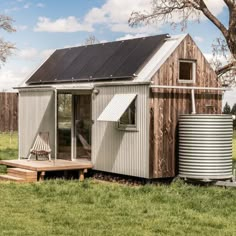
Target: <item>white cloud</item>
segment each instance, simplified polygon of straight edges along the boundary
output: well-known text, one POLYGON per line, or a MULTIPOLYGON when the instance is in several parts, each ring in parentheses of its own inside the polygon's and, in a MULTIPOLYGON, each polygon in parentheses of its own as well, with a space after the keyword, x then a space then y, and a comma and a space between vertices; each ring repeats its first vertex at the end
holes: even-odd
POLYGON ((37 25, 34 29, 35 31, 42 32, 71 32, 86 31, 91 32, 94 30, 92 26, 88 24, 83 24, 79 23, 78 18, 77 20, 74 16, 70 16, 66 18, 60 18, 54 21, 48 18, 44 17, 40 17, 39 16, 37 25))
POLYGON ((40 57, 44 60, 45 60, 56 50, 52 49, 45 49, 47 50, 42 50, 44 51, 40 52, 40 57))
POLYGON ((4 10, 5 13, 10 14, 8 13, 13 12, 20 11, 25 9, 29 9, 32 4, 33 3, 23 3, 26 1, 22 0, 16 0, 18 1, 14 2, 11 3, 12 7, 4 10))
POLYGON ((102 8, 95 8, 91 9, 85 17, 85 21, 92 23, 105 23, 103 22, 110 23, 127 23, 128 20, 132 11, 141 11, 150 9, 151 5, 151 1, 135 0, 124 1, 116 0, 107 0, 105 4, 100 7, 102 8))
POLYGON ((236 103, 236 89, 234 89, 230 91, 226 91, 223 96, 223 102, 222 100, 223 107, 227 101, 228 103, 231 107, 236 103))
POLYGON ((224 7, 226 7, 226 5, 224 1, 222 0, 205 0, 205 2, 210 11, 216 16, 220 14, 222 12, 224 7))
POLYGON ((17 7, 13 7, 11 8, 6 9, 3 11, 7 14, 8 14, 15 11, 19 11, 21 9, 17 7))
POLYGON ((17 31, 23 31, 29 28, 28 27, 27 25, 19 25, 17 26, 16 27, 17 31))
POLYGON ((45 4, 44 4, 40 2, 41 3, 37 3, 36 6, 36 7, 40 8, 44 8, 45 6, 45 4))
MULTIPOLYGON (((210 53, 204 53, 204 55, 208 62, 211 63, 214 58, 212 54, 210 53)), ((216 58, 223 64, 221 65, 225 65, 227 62, 227 58, 224 57, 226 56, 221 55, 216 58)))
POLYGON ((145 34, 147 35, 160 33, 160 31, 159 26, 155 25, 156 24, 143 26, 135 27, 133 28, 128 25, 128 23, 118 23, 110 25, 110 30, 114 32, 121 32, 129 34, 145 34))
MULTIPOLYGON (((163 26, 162 22, 155 24, 153 24, 146 26, 145 25, 140 27, 132 28, 128 26, 128 21, 133 11, 150 12, 152 5, 152 1, 136 0, 123 1, 117 0, 108 0, 99 8, 92 8, 87 14, 84 19, 84 21, 92 25, 101 24, 105 24, 111 31, 116 32, 123 32, 128 34, 143 33, 150 34, 154 34, 159 33, 158 29, 163 26)), ((225 6, 224 0, 206 0, 207 5, 214 15, 220 14, 225 6)), ((173 19, 177 24, 180 20, 180 15, 175 13, 173 15, 173 19)), ((202 16, 201 19, 205 19, 207 18, 202 16)), ((194 20, 194 18, 191 19, 194 20)))
POLYGON ((26 9, 30 8, 30 5, 32 4, 28 3, 24 5, 23 8, 26 9))
POLYGON ((199 36, 195 36, 194 39, 196 42, 200 42, 200 43, 204 41, 204 39, 203 38, 199 36))
POLYGON ((81 46, 83 45, 80 43, 76 43, 78 44, 70 44, 72 45, 68 44, 64 45, 63 48, 71 48, 81 46))
MULTIPOLYGON (((101 25, 110 30, 114 32, 121 32, 129 34, 155 34, 160 33, 160 29, 163 25, 163 23, 147 25, 142 26, 133 28, 128 26, 128 21, 133 11, 144 11, 149 12, 152 6, 152 1, 136 0, 123 1, 117 0, 108 0, 100 7, 95 7, 90 10, 80 22, 75 16, 70 16, 66 18, 61 18, 53 20, 49 18, 45 17, 39 17, 35 31, 58 32, 72 32, 85 31, 90 32, 94 31, 95 25, 101 25)), ((222 12, 225 5, 223 0, 206 0, 207 5, 214 15, 218 15, 222 12)), ((179 22, 180 18, 179 14, 173 14, 174 21, 179 22)), ((199 36, 196 40, 200 42, 201 40, 199 36)), ((201 19, 207 19, 202 16, 201 19)), ((40 6, 41 2, 36 5, 40 6)))
POLYGON ((12 87, 16 87, 19 86, 31 76, 39 67, 55 50, 53 49, 48 49, 41 51, 38 50, 34 48, 28 48, 26 49, 20 50, 17 55, 19 59, 13 60, 8 62, 8 63, 1 67, 0 72, 0 92, 4 90, 4 91, 8 91, 12 90, 12 87))
POLYGON ((56 50, 54 49, 47 49, 40 51, 34 48, 28 48, 20 50, 19 51, 17 54, 18 57, 23 60, 29 61, 38 61, 45 60, 56 50))
POLYGON ((22 59, 27 60, 31 60, 35 59, 38 55, 38 50, 34 48, 26 48, 28 49, 23 49, 19 51, 18 56, 22 59))
POLYGON ((127 1, 113 0, 107 0, 106 3, 99 8, 92 8, 87 14, 84 19, 84 21, 92 25, 104 24, 107 27, 113 32, 117 32, 132 33, 132 34, 139 33, 147 33, 145 34, 157 33, 157 26, 152 25, 133 28, 129 27, 128 23, 128 19, 130 18, 132 11, 140 11, 149 10, 151 7, 151 1, 135 0, 129 0, 127 5, 127 1))
POLYGON ((133 34, 135 35, 131 34, 127 34, 123 36, 116 39, 116 41, 124 40, 138 38, 149 36, 146 34, 133 34))
POLYGON ((87 22, 91 24, 96 24, 107 23, 106 15, 105 17, 106 12, 99 8, 92 8, 87 14, 85 17, 85 22, 87 22))
POLYGON ((100 40, 100 43, 107 43, 109 41, 107 40, 100 40))
POLYGON ((2 67, 0 71, 0 91, 9 91, 13 90, 13 87, 17 87, 18 86, 27 78, 29 77, 26 77, 30 74, 31 68, 27 67, 18 68, 16 67, 11 69, 3 67, 2 67))

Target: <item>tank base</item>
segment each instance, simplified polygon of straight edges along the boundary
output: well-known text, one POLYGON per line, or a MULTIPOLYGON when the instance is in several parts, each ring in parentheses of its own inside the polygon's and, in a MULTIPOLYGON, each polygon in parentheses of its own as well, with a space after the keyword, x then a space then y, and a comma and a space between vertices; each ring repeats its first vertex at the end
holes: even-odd
POLYGON ((206 176, 202 177, 198 176, 190 176, 182 175, 178 175, 178 177, 185 180, 185 181, 192 182, 206 182, 204 183, 212 182, 228 180, 233 180, 233 175, 223 176, 206 176))

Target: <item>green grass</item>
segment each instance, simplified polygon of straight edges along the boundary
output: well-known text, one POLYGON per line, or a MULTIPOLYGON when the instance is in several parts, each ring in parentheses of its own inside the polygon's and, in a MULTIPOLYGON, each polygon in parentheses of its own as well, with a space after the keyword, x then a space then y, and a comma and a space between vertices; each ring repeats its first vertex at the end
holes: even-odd
MULTIPOLYGON (((4 160, 17 159, 18 155, 18 135, 15 131, 14 133, 0 133, 0 160, 4 160)), ((0 173, 1 173, 6 171, 6 167, 1 165, 0 166, 0 173)))
POLYGON ((18 154, 18 135, 16 132, 11 134, 9 133, 0 133, 0 158, 1 160, 5 159, 16 159, 18 154))
POLYGON ((235 235, 236 229, 235 221, 236 215, 236 190, 213 187, 201 187, 189 185, 180 182, 176 182, 170 185, 154 186, 150 185, 137 187, 133 187, 109 183, 99 183, 90 179, 82 183, 75 181, 54 180, 33 184, 18 184, 0 183, 0 207, 1 211, 0 218, 0 235, 81 235, 94 235, 98 236, 113 235, 184 235, 235 235))
MULTIPOLYGON (((236 227, 235 223, 236 215, 236 189, 232 188, 206 187, 202 187, 185 184, 180 181, 174 182, 170 185, 150 185, 134 187, 119 184, 99 182, 92 179, 88 179, 83 182, 59 180, 49 180, 42 183, 20 184, 0 182, 0 236, 29 235, 47 235, 51 236, 56 235, 60 236, 95 235, 97 236, 124 235, 132 236, 177 235, 236 235, 236 227)), ((17 135, 14 133, 11 143, 9 134, 0 134, 0 159, 11 159, 17 157, 17 135)))

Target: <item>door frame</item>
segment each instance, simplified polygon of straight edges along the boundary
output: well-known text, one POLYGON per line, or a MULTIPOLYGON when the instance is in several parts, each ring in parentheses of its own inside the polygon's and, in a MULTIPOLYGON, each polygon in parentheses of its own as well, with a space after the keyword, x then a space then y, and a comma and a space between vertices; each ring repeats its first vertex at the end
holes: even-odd
MULTIPOLYGON (((92 123, 92 92, 90 91, 83 91, 83 93, 82 94, 80 90, 79 92, 73 92, 72 95, 72 99, 71 103, 72 109, 71 113, 72 111, 71 119, 72 117, 71 123, 72 121, 71 130, 71 160, 73 161, 78 159, 77 156, 77 145, 76 128, 75 121, 76 123, 76 106, 75 99, 76 101, 76 96, 90 95, 90 112, 91 116, 90 117, 92 123)), ((90 132, 90 136, 92 137, 92 128, 91 126, 90 132)), ((91 142, 92 142, 92 138, 91 137, 91 142)), ((91 144, 92 147, 92 143, 91 144)))
MULTIPOLYGON (((55 159, 57 159, 58 153, 58 95, 61 94, 70 94, 72 95, 71 100, 71 161, 73 161, 77 160, 76 156, 77 152, 76 147, 76 142, 77 140, 75 132, 75 107, 75 96, 82 95, 90 95, 91 101, 90 105, 91 119, 91 123, 92 121, 92 90, 77 90, 73 91, 69 90, 58 90, 60 91, 56 91, 55 96, 55 139, 55 159)), ((92 127, 91 128, 91 135, 90 133, 91 136, 92 137, 92 127)), ((91 140, 92 143, 92 138, 91 139, 91 140)), ((91 142, 91 146, 92 146, 92 144, 91 142)))

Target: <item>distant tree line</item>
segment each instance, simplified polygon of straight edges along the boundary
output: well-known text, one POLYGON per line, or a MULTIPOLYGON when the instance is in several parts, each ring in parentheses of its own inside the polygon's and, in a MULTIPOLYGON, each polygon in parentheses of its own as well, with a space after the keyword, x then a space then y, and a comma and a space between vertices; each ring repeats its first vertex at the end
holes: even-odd
MULTIPOLYGON (((225 106, 223 108, 223 114, 229 114, 236 115, 236 102, 232 107, 231 109, 230 105, 226 102, 225 106)), ((233 121, 233 127, 235 131, 236 128, 236 120, 233 121)))

